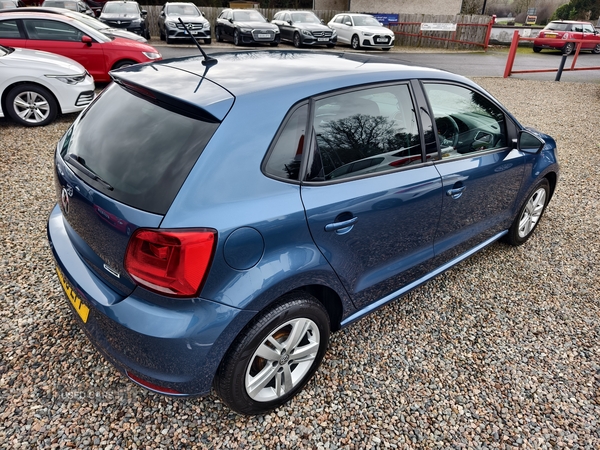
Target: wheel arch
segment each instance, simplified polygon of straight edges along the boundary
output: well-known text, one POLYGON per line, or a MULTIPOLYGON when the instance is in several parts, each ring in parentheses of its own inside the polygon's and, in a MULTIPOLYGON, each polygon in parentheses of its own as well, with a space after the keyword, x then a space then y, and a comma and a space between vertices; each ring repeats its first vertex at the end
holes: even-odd
POLYGON ((545 176, 545 177, 548 181, 550 186, 550 190, 548 202, 552 199, 557 183, 558 179, 558 176, 556 172, 548 172, 545 176))
POLYGON ((58 99, 54 93, 49 87, 42 84, 34 81, 22 80, 13 83, 7 86, 2 93, 0 100, 0 108, 2 108, 3 113, 6 118, 7 113, 6 106, 7 108, 6 101, 8 95, 12 89, 20 85, 33 85, 44 89, 48 91, 56 103, 58 110, 58 115, 62 114, 62 110, 61 105, 58 99))

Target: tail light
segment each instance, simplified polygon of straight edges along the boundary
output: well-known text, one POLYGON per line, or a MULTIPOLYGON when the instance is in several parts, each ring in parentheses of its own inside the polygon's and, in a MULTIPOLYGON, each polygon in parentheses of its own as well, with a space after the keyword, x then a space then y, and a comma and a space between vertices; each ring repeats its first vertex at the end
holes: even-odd
POLYGON ((216 231, 211 229, 179 230, 167 230, 139 229, 132 235, 127 248, 124 264, 125 269, 136 283, 150 290, 174 297, 190 297, 196 295, 205 278, 213 258, 216 239, 216 231))

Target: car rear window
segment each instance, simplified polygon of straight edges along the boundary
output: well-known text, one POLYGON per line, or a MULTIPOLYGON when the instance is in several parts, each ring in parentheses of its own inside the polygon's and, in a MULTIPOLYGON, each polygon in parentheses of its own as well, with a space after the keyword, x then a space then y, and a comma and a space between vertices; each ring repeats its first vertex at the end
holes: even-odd
POLYGON ((84 181, 113 199, 142 210, 159 214, 165 214, 190 171, 217 128, 219 124, 188 117, 166 109, 130 92, 117 84, 112 84, 97 98, 93 105, 79 117, 60 143, 60 153, 63 158, 84 181))

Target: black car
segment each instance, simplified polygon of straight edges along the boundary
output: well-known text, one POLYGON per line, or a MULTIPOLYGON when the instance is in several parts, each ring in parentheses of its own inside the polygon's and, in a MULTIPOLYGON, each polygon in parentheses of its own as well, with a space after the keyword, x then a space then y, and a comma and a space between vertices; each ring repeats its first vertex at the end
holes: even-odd
POLYGON ((142 36, 147 39, 151 39, 146 20, 147 11, 141 10, 137 2, 133 1, 108 1, 105 4, 100 15, 99 20, 111 27, 124 29, 142 36))
POLYGON ((255 43, 268 43, 272 46, 277 46, 280 41, 280 35, 279 28, 275 25, 268 22, 258 11, 246 9, 226 9, 221 12, 216 21, 215 30, 215 36, 217 41, 230 40, 236 45, 255 43))
POLYGON ((274 15, 272 23, 278 26, 280 31, 281 40, 292 42, 297 49, 302 46, 325 45, 330 48, 335 46, 337 42, 337 33, 322 22, 314 13, 307 11, 281 11, 274 15))

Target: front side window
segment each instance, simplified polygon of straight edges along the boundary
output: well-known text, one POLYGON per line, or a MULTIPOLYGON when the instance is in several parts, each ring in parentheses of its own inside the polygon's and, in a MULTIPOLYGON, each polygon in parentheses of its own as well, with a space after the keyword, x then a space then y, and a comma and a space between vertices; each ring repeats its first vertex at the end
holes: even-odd
POLYGON ((49 40, 56 41, 81 42, 84 33, 71 25, 56 21, 41 19, 27 19, 23 21, 30 39, 35 40, 49 40))
POLYGON ((505 116, 501 109, 485 96, 466 87, 448 84, 425 83, 424 86, 433 112, 443 158, 455 157, 470 153, 505 147, 507 144, 505 116))
POLYGON ((320 174, 310 181, 327 181, 392 170, 422 162, 422 152, 420 138, 413 101, 408 85, 403 84, 361 90, 328 97, 315 102, 315 113, 313 124, 315 135, 315 145, 320 156, 322 167, 320 174))

